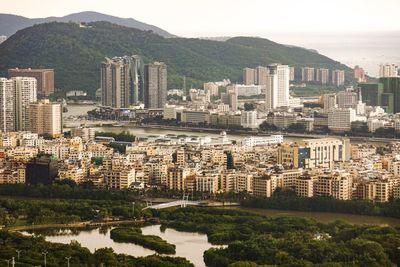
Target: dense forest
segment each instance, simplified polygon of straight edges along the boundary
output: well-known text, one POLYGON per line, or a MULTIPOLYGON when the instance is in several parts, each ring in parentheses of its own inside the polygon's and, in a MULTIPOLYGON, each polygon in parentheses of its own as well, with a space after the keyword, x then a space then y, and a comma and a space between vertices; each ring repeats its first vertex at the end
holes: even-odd
MULTIPOLYGON (((65 90, 79 89, 86 90, 93 96, 96 89, 100 87, 100 64, 106 57, 110 57, 137 54, 141 55, 146 63, 153 61, 164 61, 168 67, 168 88, 180 88, 183 83, 183 76, 186 76, 186 82, 188 86, 201 86, 203 82, 228 78, 235 82, 240 82, 242 78, 242 68, 247 67, 254 67, 278 62, 299 67, 303 66, 322 67, 333 69, 342 69, 346 71, 348 81, 353 80, 351 69, 327 57, 303 48, 285 46, 266 39, 247 37, 235 37, 223 42, 207 40, 182 38, 165 38, 147 31, 124 27, 106 22, 97 22, 91 23, 86 27, 81 27, 75 23, 61 23, 53 22, 33 26, 19 31, 0 45, 0 76, 6 76, 8 68, 20 67, 45 68, 55 68, 55 87, 65 90)), ((300 68, 295 75, 299 76, 300 68)))
POLYGON ((207 234, 209 241, 215 244, 229 244, 223 248, 212 248, 205 252, 204 257, 207 266, 214 267, 248 267, 277 265, 282 266, 390 266, 400 263, 400 231, 396 228, 376 226, 360 226, 347 224, 339 221, 328 224, 322 224, 310 219, 291 217, 284 217, 272 218, 232 209, 187 208, 172 211, 156 211, 156 215, 162 219, 162 226, 176 229, 182 231, 193 231, 207 234))

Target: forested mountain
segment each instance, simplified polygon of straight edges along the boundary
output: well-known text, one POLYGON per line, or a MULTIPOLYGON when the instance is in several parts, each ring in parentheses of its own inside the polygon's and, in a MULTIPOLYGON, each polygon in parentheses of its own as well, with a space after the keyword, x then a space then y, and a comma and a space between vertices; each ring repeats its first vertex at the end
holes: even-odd
POLYGON ((177 38, 165 38, 151 32, 139 30, 105 22, 96 22, 88 24, 84 27, 75 23, 66 23, 50 22, 52 23, 39 24, 19 31, 0 45, 0 75, 6 75, 8 68, 18 67, 47 68, 55 68, 56 87, 64 90, 79 89, 86 90, 92 94, 100 85, 100 64, 104 57, 110 57, 137 54, 141 55, 145 62, 162 61, 168 65, 168 88, 181 87, 183 80, 183 76, 187 76, 187 86, 199 86, 204 82, 229 78, 235 82, 241 82, 243 68, 279 62, 296 66, 308 66, 344 69, 350 74, 350 69, 336 61, 314 52, 302 48, 285 46, 263 38, 235 37, 223 42, 199 39, 177 38))

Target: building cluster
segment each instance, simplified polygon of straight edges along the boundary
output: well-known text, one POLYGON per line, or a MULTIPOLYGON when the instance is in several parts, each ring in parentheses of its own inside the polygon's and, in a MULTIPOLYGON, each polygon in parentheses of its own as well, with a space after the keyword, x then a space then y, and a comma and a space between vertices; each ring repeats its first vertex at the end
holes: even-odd
POLYGON ((344 85, 345 81, 345 71, 336 69, 331 71, 331 70, 324 68, 318 68, 316 69, 312 67, 302 67, 301 70, 301 81, 306 82, 310 82, 324 85, 328 84, 332 84, 336 86, 340 86, 344 85))
POLYGON ((51 93, 55 86, 48 80, 53 80, 52 70, 9 69, 10 78, 0 78, 0 129, 2 132, 23 131, 30 131, 42 135, 48 135, 52 137, 57 137, 62 135, 62 103, 51 102, 45 99, 40 101, 37 98, 38 95, 45 96, 51 93), (50 91, 49 82, 52 86, 50 91), (27 75, 25 76, 17 76, 19 75, 27 75))
POLYGON ((111 59, 107 58, 101 65, 101 81, 102 103, 103 106, 115 108, 128 108, 139 104, 144 103, 145 108, 163 108, 166 103, 167 97, 167 65, 161 62, 156 62, 149 64, 144 64, 140 56, 136 55, 131 56, 115 57, 111 59))
POLYGON ((107 145, 113 138, 94 138, 93 129, 79 128, 72 133, 72 137, 46 140, 32 132, 12 132, 0 134, 0 183, 50 184, 57 180, 69 179, 79 183, 90 181, 97 187, 119 189, 129 188, 142 189, 153 187, 176 191, 197 192, 212 194, 230 192, 245 192, 262 197, 271 197, 276 189, 291 190, 301 197, 327 196, 342 200, 359 199, 381 202, 386 202, 393 198, 400 198, 400 143, 394 143, 387 147, 389 151, 383 155, 377 154, 377 148, 371 145, 351 144, 348 138, 339 138, 302 139, 294 142, 284 143, 281 135, 269 136, 249 136, 233 142, 223 133, 218 137, 157 136, 140 139, 126 145, 126 153, 119 153, 107 145))

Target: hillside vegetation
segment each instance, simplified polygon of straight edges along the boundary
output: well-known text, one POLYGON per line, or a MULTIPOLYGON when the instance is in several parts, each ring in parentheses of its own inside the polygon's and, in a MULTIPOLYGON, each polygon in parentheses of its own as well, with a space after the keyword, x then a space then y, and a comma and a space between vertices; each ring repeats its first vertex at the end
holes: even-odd
POLYGON ((143 31, 105 22, 98 22, 90 23, 88 27, 81 27, 74 23, 63 23, 53 22, 33 26, 19 31, 0 45, 0 75, 5 77, 8 68, 18 67, 47 68, 55 68, 56 87, 64 91, 74 89, 87 90, 92 96, 96 89, 100 87, 100 64, 104 57, 111 57, 129 54, 141 54, 145 62, 162 61, 168 65, 168 88, 181 88, 183 81, 183 75, 187 76, 187 86, 200 86, 203 82, 228 78, 235 82, 241 82, 242 70, 245 66, 252 67, 278 62, 298 66, 308 66, 344 69, 350 74, 349 68, 324 56, 302 48, 285 46, 265 39, 245 37, 236 37, 223 42, 197 39, 177 38, 165 38, 147 31, 143 31))

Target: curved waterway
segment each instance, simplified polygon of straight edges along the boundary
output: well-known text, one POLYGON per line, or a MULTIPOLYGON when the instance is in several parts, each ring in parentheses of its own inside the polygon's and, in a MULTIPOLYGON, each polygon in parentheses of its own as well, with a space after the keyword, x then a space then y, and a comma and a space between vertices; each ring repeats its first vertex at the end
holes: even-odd
MULTIPOLYGON (((64 229, 41 231, 34 232, 43 235, 48 242, 69 244, 74 240, 78 242, 84 247, 88 248, 92 252, 100 248, 110 247, 117 253, 131 255, 137 257, 155 254, 156 252, 131 243, 124 243, 114 242, 110 237, 110 230, 113 228, 96 228, 98 229, 84 230, 76 229, 72 230, 64 229)), ((144 235, 155 235, 160 237, 170 243, 176 245, 176 252, 175 256, 183 257, 189 260, 197 267, 205 267, 203 259, 203 252, 212 247, 217 247, 208 242, 206 235, 198 233, 182 232, 167 228, 163 233, 160 229, 160 225, 152 225, 141 228, 144 235)))

